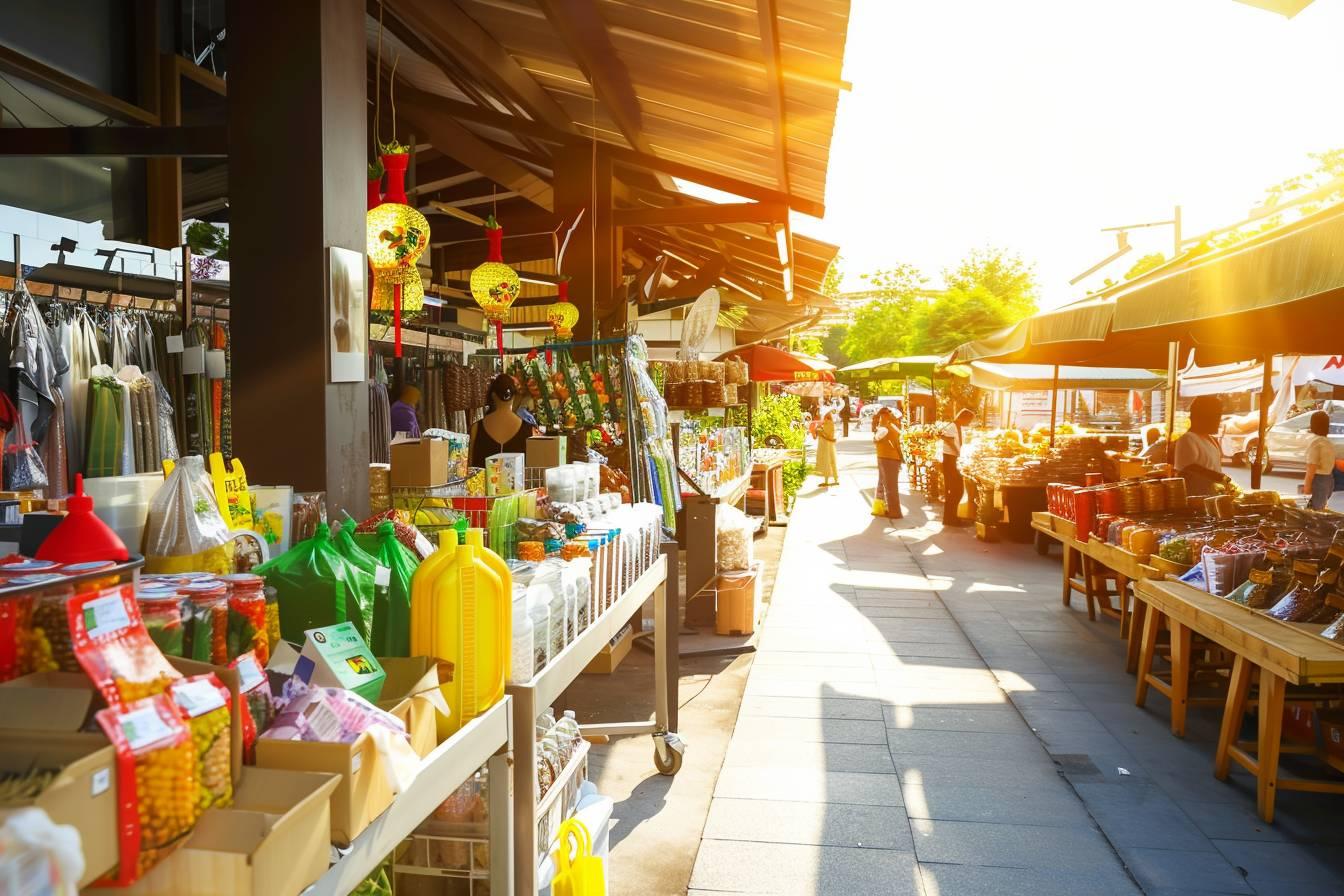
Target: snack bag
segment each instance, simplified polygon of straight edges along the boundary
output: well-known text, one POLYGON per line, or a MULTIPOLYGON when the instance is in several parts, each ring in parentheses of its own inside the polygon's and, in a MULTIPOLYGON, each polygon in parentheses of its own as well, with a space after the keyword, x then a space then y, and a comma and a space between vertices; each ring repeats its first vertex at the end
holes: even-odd
POLYGON ((119 865, 107 882, 115 886, 126 886, 138 879, 185 841, 198 819, 196 761, 191 734, 179 710, 168 695, 162 694, 135 702, 122 709, 110 708, 99 711, 94 717, 112 743, 116 754, 119 845, 119 865))
POLYGON ((122 708, 141 699, 160 694, 182 675, 171 666, 150 637, 141 617, 132 585, 127 584, 77 596, 68 602, 66 607, 74 651, 80 665, 111 707, 122 708))
POLYGON ((314 536, 297 544, 287 552, 255 568, 253 572, 266 578, 267 584, 276 590, 279 603, 281 635, 286 640, 302 644, 306 631, 348 621, 354 623, 361 637, 368 641, 372 619, 372 576, 351 565, 333 543, 329 526, 324 522, 318 524, 314 536), (366 608, 361 602, 367 599, 369 603, 366 608))
POLYGON ((145 573, 206 572, 221 574, 233 573, 234 546, 229 528, 221 515, 201 456, 187 456, 178 461, 151 500, 144 537, 145 573))
POLYGON ((186 718, 191 735, 195 760, 197 793, 196 808, 201 813, 212 807, 226 807, 232 803, 230 691, 212 673, 183 679, 170 685, 169 693, 186 718))
POLYGON ((238 657, 230 666, 239 673, 239 694, 241 723, 245 763, 251 764, 254 760, 253 750, 256 738, 270 728, 275 719, 276 711, 267 676, 258 663, 255 655, 250 651, 238 657))

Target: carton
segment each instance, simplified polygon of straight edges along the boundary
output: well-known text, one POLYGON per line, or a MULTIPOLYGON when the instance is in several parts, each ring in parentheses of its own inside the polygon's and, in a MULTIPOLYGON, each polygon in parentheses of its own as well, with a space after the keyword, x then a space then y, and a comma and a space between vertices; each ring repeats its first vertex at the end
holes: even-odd
POLYGON ((243 737, 240 699, 240 679, 237 671, 226 666, 217 666, 202 662, 171 656, 166 658, 172 666, 187 677, 213 672, 230 693, 230 751, 231 779, 237 788, 243 768, 243 737))
POLYGON ((634 637, 632 626, 627 625, 591 660, 583 670, 583 674, 612 674, 629 653, 632 648, 634 637))
POLYGON ((449 710, 439 686, 452 678, 451 664, 426 657, 391 657, 378 659, 387 676, 383 686, 382 698, 375 705, 399 715, 406 724, 413 748, 420 757, 426 756, 438 745, 437 730, 437 718, 439 714, 447 715, 449 710), (404 714, 398 710, 404 706, 404 714))
POLYGON ((263 896, 300 892, 327 872, 329 856, 330 795, 339 782, 331 775, 248 767, 237 787, 232 807, 207 810, 184 845, 124 892, 140 896, 263 896))
MULTIPOLYGON (((394 797, 379 755, 369 734, 363 734, 351 744, 292 741, 259 738, 255 745, 256 767, 263 769, 279 769, 304 772, 319 772, 339 776, 339 782, 330 795, 330 842, 345 848, 376 818, 391 805, 394 797)), ((403 706, 402 711, 393 713, 405 719, 403 706)))
POLYGON ((372 703, 380 698, 386 676, 382 667, 357 631, 353 623, 347 621, 329 626, 306 630, 304 647, 293 666, 293 677, 313 687, 332 687, 350 690, 372 703))
POLYGON ((92 709, 96 694, 85 676, 68 673, 41 673, 6 683, 0 690, 0 717, 6 727, 0 730, 0 772, 25 772, 34 767, 59 771, 56 777, 37 798, 0 806, 0 825, 11 812, 26 808, 42 808, 55 824, 71 825, 79 831, 86 869, 78 884, 82 888, 116 868, 119 856, 115 758, 115 751, 104 735, 75 733, 92 709), (73 686, 75 678, 82 679, 82 688, 73 686))
POLYGON ((423 439, 395 439, 390 446, 390 484, 392 488, 423 488, 444 485, 449 481, 449 446, 445 440, 423 439))
POLYGON ((526 468, 550 468, 566 464, 567 444, 567 438, 552 436, 532 436, 527 439, 525 452, 526 468))

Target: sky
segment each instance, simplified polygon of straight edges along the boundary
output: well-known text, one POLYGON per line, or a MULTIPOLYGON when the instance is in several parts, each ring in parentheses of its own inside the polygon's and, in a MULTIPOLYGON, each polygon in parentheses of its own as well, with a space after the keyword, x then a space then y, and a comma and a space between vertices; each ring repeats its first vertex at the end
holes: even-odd
POLYGON ((1180 203, 1186 237, 1238 221, 1262 199, 1265 188, 1314 167, 1307 154, 1344 146, 1344 117, 1337 115, 1339 91, 1344 85, 1344 0, 1318 0, 1292 20, 1230 0, 853 0, 844 75, 854 89, 841 97, 830 161, 825 220, 798 218, 794 229, 840 245, 847 291, 866 288, 860 274, 902 262, 915 264, 939 287, 941 271, 978 247, 1004 247, 1035 263, 1045 308, 1081 297, 1108 275, 1117 279, 1146 251, 1171 251, 1171 227, 1132 232, 1133 252, 1074 288, 1067 282, 1116 250, 1115 237, 1099 228, 1168 219, 1180 203))

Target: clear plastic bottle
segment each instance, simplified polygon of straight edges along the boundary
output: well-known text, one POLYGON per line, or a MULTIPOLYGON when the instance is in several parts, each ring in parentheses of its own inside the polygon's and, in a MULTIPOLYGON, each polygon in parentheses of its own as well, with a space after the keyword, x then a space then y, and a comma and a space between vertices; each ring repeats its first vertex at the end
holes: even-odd
POLYGON ((559 778, 565 767, 565 759, 559 748, 558 740, 553 730, 541 740, 538 749, 538 756, 549 765, 553 771, 553 778, 559 778))
POLYGON ((540 673, 553 658, 549 633, 551 628, 550 617, 551 590, 544 585, 534 581, 527 589, 527 605, 533 631, 532 635, 534 660, 533 667, 533 675, 540 673))
POLYGON ((513 683, 527 683, 536 675, 536 661, 533 624, 530 615, 527 588, 515 583, 513 589, 512 622, 512 640, 511 663, 509 680, 513 683))
POLYGON ((591 575, 591 559, 587 557, 578 557, 568 562, 568 569, 573 578, 576 593, 578 612, 578 626, 577 631, 582 634, 596 617, 597 612, 593 598, 591 575))
POLYGON ((567 603, 564 589, 557 571, 539 569, 535 581, 542 582, 550 593, 549 608, 548 648, 552 659, 564 650, 568 643, 567 634, 571 627, 568 621, 568 610, 572 608, 567 603))
POLYGON ((554 707, 549 707, 536 718, 536 737, 539 742, 549 733, 556 723, 556 719, 554 707))
POLYGON ((564 762, 568 763, 578 748, 581 737, 581 731, 573 710, 566 710, 555 726, 556 735, 564 762))

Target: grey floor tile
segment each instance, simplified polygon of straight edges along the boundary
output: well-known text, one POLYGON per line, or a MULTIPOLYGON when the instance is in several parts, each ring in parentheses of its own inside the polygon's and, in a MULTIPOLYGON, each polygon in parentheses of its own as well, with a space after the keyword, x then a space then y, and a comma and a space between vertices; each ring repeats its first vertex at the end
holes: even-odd
POLYGON ((1138 896, 1141 891, 1121 869, 1108 867, 1087 872, 1070 871, 1066 872, 1029 869, 921 862, 920 869, 926 893, 935 896, 1085 896, 1138 896))
POLYGON ((1118 851, 1129 870, 1145 889, 1168 887, 1184 888, 1229 894, 1253 894, 1254 892, 1241 874, 1219 853, 1141 848, 1122 848, 1118 851))
POLYGON ((913 854, 906 851, 703 840, 690 883, 691 888, 743 893, 791 894, 797 896, 828 894, 858 896, 919 896, 921 891, 913 854))
POLYGON ((1247 882, 1259 893, 1259 881, 1295 881, 1306 891, 1313 892, 1317 886, 1339 886, 1343 878, 1340 851, 1336 848, 1315 850, 1298 844, 1286 843, 1215 840, 1214 844, 1228 862, 1247 871, 1247 882))
POLYGON ((902 789, 907 813, 911 818, 1062 827, 1091 826, 1091 821, 1083 803, 1066 784, 1041 781, 1030 787, 1016 787, 1006 783, 1002 786, 965 786, 954 784, 905 784, 902 789))
POLYGON ((1021 710, 1025 712, 1031 710, 1062 710, 1085 711, 1086 707, 1070 691, 1013 691, 1010 696, 1014 704, 1021 710))
POLYGON ((1211 851, 1215 846, 1198 828, 1177 803, 1155 786, 1138 787, 1101 783, 1076 783, 1075 788, 1095 820, 1112 843, 1122 847, 1145 847, 1197 851, 1211 851))
POLYGON ((1046 672, 1035 672, 1021 671, 1014 669, 995 669, 995 676, 1000 685, 1005 691, 1018 693, 1038 691, 1048 692, 1069 690, 1068 685, 1056 675, 1046 672))
POLYGON ((888 743, 893 754, 909 753, 971 758, 1008 759, 1020 757, 1033 761, 1046 757, 1039 740, 1030 732, 1012 733, 914 729, 902 730, 893 728, 888 730, 888 743))
POLYGON ((808 697, 747 696, 743 699, 740 712, 742 716, 754 716, 828 719, 883 720, 883 704, 875 699, 862 699, 818 696, 808 697))
POLYGON ((1090 713, 1083 711, 1029 708, 1017 706, 1026 722, 1042 736, 1085 733, 1104 735, 1109 733, 1103 724, 1090 713))
POLYGON ((921 862, 932 862, 1059 870, 1083 870, 1110 867, 1115 863, 1114 853, 1101 834, 1089 825, 1069 828, 922 819, 915 818, 911 820, 916 854, 921 862))
POLYGON ((923 756, 912 754, 892 754, 903 784, 946 784, 976 787, 994 787, 1009 784, 1030 786, 1038 782, 1058 783, 1060 776, 1055 764, 1042 754, 1041 761, 1011 760, 969 760, 942 756, 923 756))
POLYGON ((914 848, 905 812, 899 807, 830 803, 716 798, 711 805, 703 836, 708 839, 733 840, 863 848, 909 850, 914 848))
POLYGON ((874 606, 860 603, 859 611, 865 617, 871 619, 903 619, 952 620, 952 616, 946 610, 939 607, 874 606))
POLYGON ((875 657, 887 654, 903 657, 920 657, 953 658, 980 661, 980 655, 963 637, 955 642, 935 642, 914 638, 908 639, 894 638, 887 640, 885 649, 873 651, 875 657))
POLYGON ((738 719, 734 734, 753 739, 773 738, 806 742, 864 744, 878 745, 887 743, 886 728, 884 722, 867 720, 787 718, 752 716, 743 716, 738 719))
POLYGON ((1273 825, 1263 822, 1255 812, 1253 799, 1248 806, 1240 807, 1228 803, 1185 800, 1180 803, 1182 810, 1207 837, 1218 840, 1251 840, 1277 842, 1286 839, 1279 825, 1273 825))
POLYGON ((815 743, 780 741, 770 738, 734 737, 724 758, 724 767, 753 767, 786 769, 807 768, 879 774, 895 774, 895 769, 890 755, 886 750, 868 745, 840 743, 815 743))
POLYGON ((1016 710, 1008 706, 887 706, 883 709, 887 726, 896 729, 925 729, 937 731, 995 732, 1015 734, 1029 734, 1030 730, 1016 710))
POLYGON ((720 772, 715 791, 715 798, 777 800, 881 806, 901 806, 903 799, 899 782, 895 775, 845 772, 831 772, 808 768, 796 769, 742 768, 725 767, 720 772))

